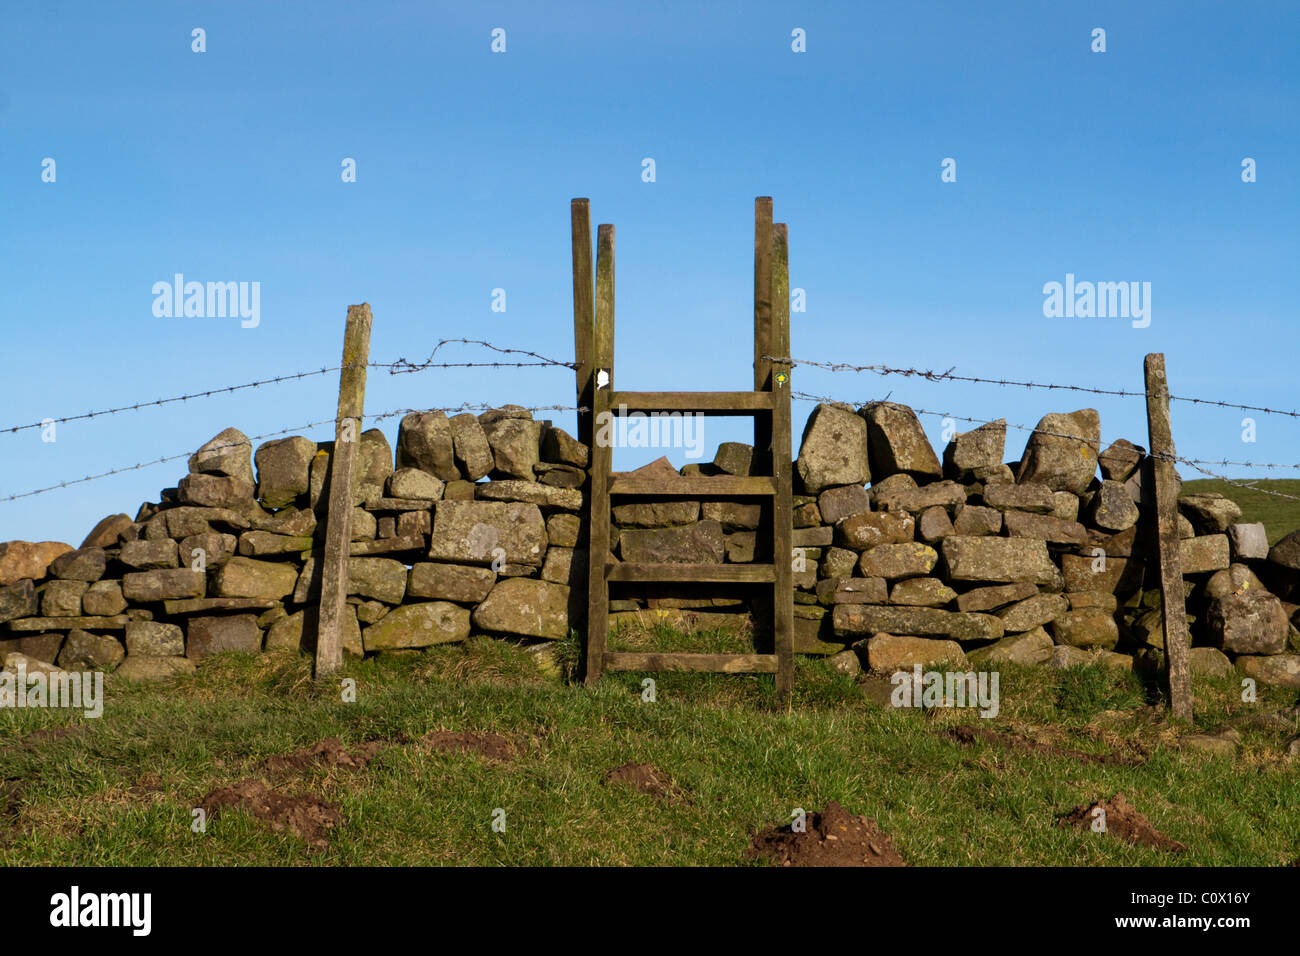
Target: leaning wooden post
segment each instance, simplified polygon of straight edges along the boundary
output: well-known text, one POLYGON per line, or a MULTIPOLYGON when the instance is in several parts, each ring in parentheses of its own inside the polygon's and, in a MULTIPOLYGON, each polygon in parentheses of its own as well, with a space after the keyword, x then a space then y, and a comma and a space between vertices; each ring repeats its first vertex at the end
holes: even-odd
POLYGON ((1176 718, 1191 722, 1193 713, 1185 603, 1185 593, 1181 562, 1181 545, 1177 522, 1177 492, 1169 402, 1164 353, 1150 353, 1144 359, 1150 451, 1150 473, 1153 480, 1164 641, 1166 660, 1166 678, 1172 712, 1176 718))
POLYGON ((612 461, 613 428, 609 420, 610 394, 614 388, 615 274, 614 264, 615 234, 613 225, 603 224, 598 227, 595 291, 595 331, 592 361, 595 379, 591 401, 593 438, 590 448, 590 478, 588 506, 590 517, 588 575, 588 602, 585 680, 589 684, 599 679, 603 672, 608 626, 608 592, 607 567, 609 563, 610 505, 608 490, 612 461))
POLYGON ((364 397, 372 316, 369 303, 348 307, 340 379, 335 444, 331 455, 326 533, 323 555, 315 670, 316 678, 330 677, 342 667, 342 620, 346 605, 352 510, 352 490, 364 405, 364 397))
MULTIPOLYGON (((773 400, 772 427, 772 472, 776 485, 776 495, 773 508, 775 581, 773 614, 774 650, 777 656, 775 687, 779 702, 789 704, 793 684, 793 643, 794 639, 792 545, 792 452, 790 384, 790 364, 773 362, 771 381, 773 400)), ((778 222, 772 228, 771 289, 771 355, 781 359, 790 356, 790 314, 787 224, 778 222)))
MULTIPOLYGON (((771 389, 772 364, 764 355, 772 355, 772 233, 773 202, 771 197, 757 197, 755 201, 754 332, 754 391, 766 391, 771 389)), ((754 417, 755 439, 753 465, 753 474, 772 474, 772 422, 770 416, 760 414, 754 417)))
POLYGON ((592 439, 590 411, 582 412, 583 408, 591 409, 592 379, 591 354, 594 347, 594 294, 589 199, 576 197, 571 203, 575 363, 577 414, 577 440, 591 447, 592 439))

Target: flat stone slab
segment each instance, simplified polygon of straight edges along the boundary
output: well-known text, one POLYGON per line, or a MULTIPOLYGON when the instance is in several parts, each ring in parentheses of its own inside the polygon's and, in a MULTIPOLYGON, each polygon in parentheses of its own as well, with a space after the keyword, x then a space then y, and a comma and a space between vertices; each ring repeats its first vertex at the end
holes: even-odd
POLYGON ((350 556, 361 556, 419 550, 423 551, 428 545, 428 540, 424 535, 416 534, 371 540, 351 542, 349 550, 350 556))
POLYGON ((165 613, 169 615, 186 615, 214 611, 262 610, 276 606, 281 602, 273 599, 249 598, 218 598, 177 599, 165 600, 163 604, 165 613))
POLYGON ((8 622, 9 630, 25 632, 34 631, 81 629, 88 630, 124 630, 130 619, 126 614, 112 616, 91 616, 37 617, 18 619, 8 622))

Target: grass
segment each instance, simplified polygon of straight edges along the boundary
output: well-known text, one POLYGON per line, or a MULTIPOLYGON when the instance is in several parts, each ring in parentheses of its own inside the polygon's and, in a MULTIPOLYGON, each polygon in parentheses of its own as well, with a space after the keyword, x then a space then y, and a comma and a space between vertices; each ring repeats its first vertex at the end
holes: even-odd
MULTIPOLYGON (((1198 479, 1183 482, 1182 493, 1219 493, 1232 500, 1243 510, 1242 522, 1261 522, 1265 524, 1270 546, 1287 534, 1300 528, 1300 500, 1292 500, 1241 487, 1218 479, 1198 479)), ((1300 499, 1300 479, 1233 479, 1254 484, 1257 488, 1289 495, 1300 499)))
MULTIPOLYGON (((829 799, 878 820, 911 864, 1142 865, 1282 865, 1300 857, 1300 775, 1280 752, 1285 730, 1244 728, 1241 752, 1231 759, 1175 749, 1176 730, 1152 721, 1151 692, 1130 675, 1092 668, 1067 671, 1003 668, 999 717, 983 721, 971 711, 901 711, 874 702, 889 685, 839 674, 823 660, 799 659, 793 708, 777 709, 770 676, 656 674, 656 703, 642 703, 642 674, 615 674, 590 689, 542 674, 536 655, 508 642, 477 638, 406 657, 349 662, 345 675, 356 680, 357 702, 312 684, 305 657, 218 655, 170 687, 109 684, 104 716, 96 721, 60 711, 0 710, 0 778, 9 781, 9 809, 0 789, 0 865, 423 865, 738 865, 755 829, 788 822, 794 808, 821 809, 829 799), (322 851, 234 811, 209 822, 205 833, 191 833, 191 809, 208 791, 261 773, 264 760, 334 735, 350 743, 439 729, 497 732, 517 743, 522 754, 508 764, 394 743, 364 770, 311 769, 276 785, 289 793, 316 795, 339 806, 345 821, 322 851), (1058 815, 1121 790, 1162 832, 1190 848, 1177 856, 1054 825, 1058 815), (1103 765, 991 743, 960 745, 944 732, 962 722, 1088 753, 1142 755, 1141 765, 1103 765), (629 761, 651 762, 687 792, 685 799, 662 801, 603 782, 606 772, 629 761), (67 726, 69 735, 23 739, 34 730, 67 726), (506 811, 506 832, 490 828, 495 808, 506 811)), ((1241 704, 1237 685, 1197 681, 1202 726, 1294 704, 1294 694, 1266 693, 1256 705, 1241 704)), ((618 635, 626 643, 667 647, 689 642, 670 628, 654 625, 647 633, 618 635)), ((689 637, 692 647, 724 648, 724 635, 689 637)), ((557 647, 561 660, 576 660, 577 642, 557 647)))

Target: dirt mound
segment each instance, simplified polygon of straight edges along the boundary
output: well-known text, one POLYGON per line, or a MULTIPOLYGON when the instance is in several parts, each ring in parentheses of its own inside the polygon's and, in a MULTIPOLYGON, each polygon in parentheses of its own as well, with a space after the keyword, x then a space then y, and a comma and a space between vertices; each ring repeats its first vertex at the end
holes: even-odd
POLYGON ((421 740, 423 744, 431 749, 447 752, 473 752, 492 760, 507 762, 515 758, 517 749, 509 740, 495 733, 480 734, 472 732, 456 732, 444 730, 428 732, 421 740))
POLYGON ((330 737, 303 749, 288 754, 271 756, 266 762, 267 771, 274 773, 283 773, 304 771, 322 763, 330 768, 362 769, 383 749, 383 742, 375 740, 362 743, 353 751, 347 751, 337 737, 330 737))
POLYGON ((1124 840, 1129 843, 1174 852, 1186 851, 1186 846, 1163 835, 1156 830, 1146 817, 1130 804, 1122 793, 1118 793, 1109 801, 1102 800, 1087 806, 1079 806, 1058 820, 1058 825, 1090 830, 1099 816, 1095 814, 1098 808, 1104 811, 1105 833, 1124 840))
POLYGON ((851 814, 835 801, 830 801, 823 812, 807 814, 805 832, 795 832, 792 824, 756 833, 747 857, 768 857, 780 866, 863 867, 907 866, 905 862, 893 845, 892 838, 878 827, 876 822, 864 816, 851 814))
POLYGON ((262 780, 246 779, 228 787, 218 789, 206 795, 198 805, 205 810, 210 819, 216 819, 225 809, 243 809, 275 831, 288 830, 315 848, 328 847, 328 832, 343 823, 343 818, 336 806, 311 796, 292 796, 270 789, 262 780))
POLYGON ((1010 749, 1068 758, 1083 763, 1125 766, 1140 766, 1143 761, 1137 758, 1114 755, 1100 755, 1035 741, 1018 735, 1002 733, 983 727, 968 725, 962 725, 945 730, 946 735, 960 743, 970 745, 979 742, 1004 746, 1010 749))
POLYGON ((683 797, 683 791, 673 783, 669 777, 651 764, 629 762, 608 772, 604 779, 607 785, 627 785, 641 793, 660 799, 673 799, 683 797))

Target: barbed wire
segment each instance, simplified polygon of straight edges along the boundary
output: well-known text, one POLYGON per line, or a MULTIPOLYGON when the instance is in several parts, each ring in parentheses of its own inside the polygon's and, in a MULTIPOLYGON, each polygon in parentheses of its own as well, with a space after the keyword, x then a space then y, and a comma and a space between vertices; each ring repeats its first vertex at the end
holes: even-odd
MULTIPOLYGON (((1150 456, 1164 460, 1170 460, 1187 465, 1202 474, 1233 486, 1263 494, 1293 501, 1300 501, 1300 496, 1290 495, 1285 493, 1258 487, 1253 483, 1246 483, 1211 471, 1202 467, 1198 460, 1184 458, 1175 454, 1170 456, 1156 455, 1150 456)), ((1255 479, 1256 483, 1260 479, 1255 479)))
POLYGON ((1225 466, 1272 469, 1295 469, 1300 470, 1300 464, 1274 463, 1258 463, 1246 461, 1191 459, 1185 459, 1190 463, 1225 466))
MULTIPOLYGON (((797 359, 790 357, 762 356, 767 360, 791 366, 799 365, 817 368, 833 372, 870 372, 880 375, 893 375, 922 378, 931 382, 958 381, 1006 386, 1077 392, 1123 397, 1146 397, 1146 392, 1120 389, 1106 389, 1089 386, 1046 383, 954 374, 955 365, 942 372, 931 369, 903 368, 880 364, 860 365, 849 363, 797 359)), ((1169 400, 1300 418, 1300 412, 1171 394, 1169 400)))
MULTIPOLYGON (((39 495, 71 486, 182 459, 187 459, 197 453, 196 450, 167 456, 61 482, 46 487, 0 497, 1 503, 39 495)), ((248 445, 266 439, 291 434, 326 425, 337 426, 341 419, 334 417, 248 437, 247 441, 237 441, 201 446, 209 452, 248 445)), ((478 410, 483 411, 504 406, 466 403, 456 407, 419 409, 403 408, 361 417, 362 421, 377 422, 401 415, 420 412, 439 411, 450 413, 478 410)), ((511 406, 517 410, 532 412, 545 411, 590 411, 585 407, 551 405, 527 407, 511 406)))
POLYGON ((472 367, 476 365, 480 367, 561 367, 573 370, 577 368, 576 363, 557 360, 529 350, 498 346, 484 340, 463 338, 450 338, 439 341, 426 361, 414 364, 403 357, 391 365, 390 374, 403 374, 423 370, 429 368, 472 367), (432 361, 442 347, 450 344, 461 344, 476 345, 504 354, 516 354, 529 356, 537 360, 533 362, 454 363, 436 363, 432 361))

